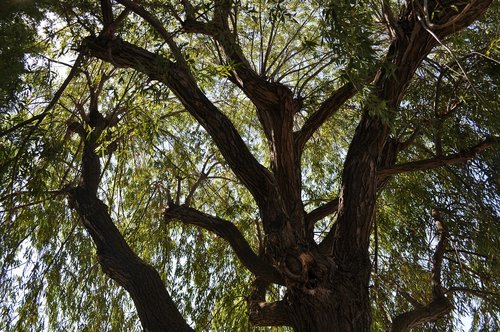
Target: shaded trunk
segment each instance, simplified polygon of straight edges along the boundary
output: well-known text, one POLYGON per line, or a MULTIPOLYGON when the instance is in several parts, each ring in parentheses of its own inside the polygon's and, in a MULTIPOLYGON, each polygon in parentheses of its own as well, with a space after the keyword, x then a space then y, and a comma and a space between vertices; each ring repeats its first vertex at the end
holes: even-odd
POLYGON ((250 321, 257 326, 284 325, 293 327, 295 331, 343 331, 370 331, 371 318, 369 296, 369 279, 371 266, 367 260, 353 268, 351 272, 342 271, 331 256, 325 255, 312 246, 311 250, 305 250, 300 253, 289 251, 284 263, 281 267, 281 271, 286 277, 287 290, 283 300, 271 303, 265 302, 265 289, 269 284, 258 279, 254 282, 254 290, 249 299, 250 321))
POLYGON ((370 307, 369 302, 368 279, 364 277, 341 273, 337 272, 331 282, 332 289, 323 289, 319 288, 295 293, 292 289, 289 293, 290 309, 290 316, 292 321, 292 325, 296 331, 326 331, 333 332, 370 331, 370 307))

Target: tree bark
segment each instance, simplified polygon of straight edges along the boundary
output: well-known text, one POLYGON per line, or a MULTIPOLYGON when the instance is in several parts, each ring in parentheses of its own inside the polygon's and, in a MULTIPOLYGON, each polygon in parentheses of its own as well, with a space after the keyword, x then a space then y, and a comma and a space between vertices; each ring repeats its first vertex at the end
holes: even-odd
POLYGON ((107 206, 101 201, 95 197, 93 193, 82 187, 76 187, 70 193, 74 207, 82 219, 83 225, 87 230, 96 246, 99 263, 106 274, 127 290, 134 302, 142 325, 145 331, 193 331, 181 315, 165 287, 157 271, 148 264, 143 261, 134 253, 112 221, 109 215, 107 206))

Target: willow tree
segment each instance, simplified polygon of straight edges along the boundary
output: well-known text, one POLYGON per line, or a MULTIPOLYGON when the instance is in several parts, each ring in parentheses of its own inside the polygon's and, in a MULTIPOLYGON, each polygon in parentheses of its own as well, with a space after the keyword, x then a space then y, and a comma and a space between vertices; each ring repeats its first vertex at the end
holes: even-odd
POLYGON ((1 329, 108 330, 187 331, 194 330, 257 330, 274 325, 298 331, 406 331, 411 329, 458 330, 462 316, 468 315, 476 329, 498 329, 498 216, 499 212, 498 133, 498 7, 489 0, 451 1, 187 1, 80 0, 74 1, 7 2, 1 27, 6 32, 1 54, 15 53, 17 67, 1 66, 6 81, 1 117, 1 271, 1 329))

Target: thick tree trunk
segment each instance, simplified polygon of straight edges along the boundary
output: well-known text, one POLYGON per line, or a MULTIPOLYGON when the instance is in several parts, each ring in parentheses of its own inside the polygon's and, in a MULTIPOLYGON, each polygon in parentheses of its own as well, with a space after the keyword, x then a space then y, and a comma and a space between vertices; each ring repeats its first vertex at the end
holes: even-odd
POLYGON ((369 290, 368 286, 370 270, 370 264, 359 265, 357 273, 340 271, 334 261, 329 257, 318 255, 313 256, 311 252, 303 252, 297 261, 293 263, 293 258, 288 257, 287 264, 283 269, 283 274, 289 276, 286 278, 287 290, 284 300, 272 303, 265 303, 265 292, 257 287, 250 299, 250 321, 257 325, 263 326, 276 325, 285 325, 293 327, 295 331, 330 331, 335 332, 370 331, 370 313, 369 290), (300 273, 293 275, 298 269, 300 273))
POLYGON ((370 308, 369 303, 368 280, 366 277, 360 275, 356 276, 349 274, 339 273, 338 270, 331 282, 332 289, 328 290, 319 288, 295 293, 292 289, 289 293, 288 300, 290 304, 290 316, 292 321, 292 325, 296 331, 316 331, 320 332, 325 331, 333 332, 370 331, 370 308))

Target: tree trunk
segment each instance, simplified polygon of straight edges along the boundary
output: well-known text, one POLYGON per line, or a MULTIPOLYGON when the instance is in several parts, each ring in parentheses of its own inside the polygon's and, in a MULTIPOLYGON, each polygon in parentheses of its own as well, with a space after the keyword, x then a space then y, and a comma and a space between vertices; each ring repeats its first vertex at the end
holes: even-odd
POLYGON ((371 268, 367 248, 363 255, 352 256, 353 251, 345 252, 343 257, 352 257, 348 265, 341 259, 337 260, 331 253, 321 252, 318 246, 310 242, 308 247, 298 250, 300 246, 287 250, 282 264, 279 264, 281 272, 285 277, 285 283, 287 287, 286 295, 283 301, 285 311, 289 320, 288 325, 293 327, 295 331, 370 331, 371 317, 369 295, 369 283, 371 268))
POLYGON ((320 289, 314 289, 295 293, 294 290, 290 290, 288 300, 290 303, 290 315, 294 329, 299 332, 304 331, 326 331, 333 332, 370 331, 370 308, 369 303, 368 280, 359 276, 355 276, 350 274, 340 273, 337 271, 331 282, 332 290, 320 289))

